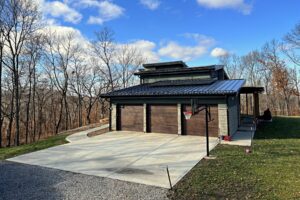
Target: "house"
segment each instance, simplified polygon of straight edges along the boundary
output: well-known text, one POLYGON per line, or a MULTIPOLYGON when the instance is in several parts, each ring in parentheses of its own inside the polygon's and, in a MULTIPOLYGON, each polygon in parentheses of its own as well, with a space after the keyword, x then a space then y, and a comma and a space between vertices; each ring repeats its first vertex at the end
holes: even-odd
POLYGON ((135 86, 110 92, 102 96, 110 101, 110 128, 112 131, 119 130, 145 132, 163 133, 185 135, 194 135, 205 136, 206 132, 206 112, 197 111, 202 104, 208 106, 209 120, 208 126, 209 136, 215 137, 222 136, 232 136, 237 130, 240 123, 240 94, 246 94, 251 93, 254 97, 254 114, 259 115, 258 94, 263 91, 263 88, 249 87, 243 87, 246 80, 238 79, 229 79, 222 65, 216 65, 196 67, 188 67, 183 61, 176 61, 174 62, 168 62, 144 64, 143 68, 134 74, 140 78, 140 84, 135 86), (186 119, 185 115, 189 114, 191 111, 195 111, 190 119, 186 119))

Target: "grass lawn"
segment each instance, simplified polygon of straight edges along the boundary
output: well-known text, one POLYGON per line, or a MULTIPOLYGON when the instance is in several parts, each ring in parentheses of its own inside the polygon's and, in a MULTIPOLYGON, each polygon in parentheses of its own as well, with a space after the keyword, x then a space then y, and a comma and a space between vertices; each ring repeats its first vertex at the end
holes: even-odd
POLYGON ((19 155, 31 152, 48 148, 54 146, 67 143, 68 142, 64 139, 71 133, 65 133, 50 137, 46 139, 35 142, 36 143, 22 145, 15 147, 0 148, 0 160, 2 160, 19 155))
POLYGON ((218 158, 214 160, 202 160, 170 191, 169 196, 172 199, 300 199, 300 117, 275 117, 272 123, 260 125, 257 130, 253 144, 253 153, 246 155, 244 151, 244 147, 220 145, 210 153, 218 158))

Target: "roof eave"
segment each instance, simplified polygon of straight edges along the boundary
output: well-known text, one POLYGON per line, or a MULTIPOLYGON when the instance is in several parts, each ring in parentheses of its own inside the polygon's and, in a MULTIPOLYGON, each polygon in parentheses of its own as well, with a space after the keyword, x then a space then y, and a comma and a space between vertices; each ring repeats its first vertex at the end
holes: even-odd
POLYGON ((212 96, 217 95, 217 96, 234 95, 238 93, 239 92, 233 91, 229 91, 231 92, 220 92, 208 93, 210 92, 205 93, 201 93, 193 94, 194 93, 188 94, 154 94, 144 95, 146 94, 138 95, 103 95, 100 97, 105 98, 111 98, 128 97, 133 97, 131 98, 140 97, 162 97, 166 96, 167 97, 184 96, 212 96))

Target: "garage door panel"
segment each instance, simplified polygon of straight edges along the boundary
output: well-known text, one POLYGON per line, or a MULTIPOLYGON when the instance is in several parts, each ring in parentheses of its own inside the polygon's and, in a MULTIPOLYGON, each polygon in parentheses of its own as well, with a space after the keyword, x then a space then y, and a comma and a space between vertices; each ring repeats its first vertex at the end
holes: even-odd
POLYGON ((143 105, 120 105, 119 108, 119 128, 120 130, 129 131, 143 131, 143 105))
MULTIPOLYGON (((192 116, 191 119, 187 120, 183 117, 183 133, 186 135, 194 135, 205 136, 206 132, 205 111, 201 111, 192 116)), ((213 137, 217 137, 218 135, 218 110, 217 105, 210 106, 211 122, 210 120, 208 124, 209 130, 209 135, 213 137)), ((191 111, 191 106, 189 105, 184 105, 183 108, 183 112, 186 111, 191 111)))
POLYGON ((178 130, 177 115, 177 105, 150 105, 149 111, 150 123, 150 132, 164 133, 177 134, 178 130))

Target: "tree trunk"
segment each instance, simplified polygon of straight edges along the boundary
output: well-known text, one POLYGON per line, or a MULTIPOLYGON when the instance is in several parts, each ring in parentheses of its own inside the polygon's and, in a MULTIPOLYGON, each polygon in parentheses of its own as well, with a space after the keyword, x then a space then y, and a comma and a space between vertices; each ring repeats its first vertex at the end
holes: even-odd
POLYGON ((89 124, 91 124, 91 120, 90 116, 92 107, 91 103, 90 103, 87 110, 87 116, 86 117, 88 125, 89 124))
POLYGON ((285 97, 286 107, 287 111, 287 115, 290 116, 291 112, 290 114, 290 111, 289 98, 287 97, 285 97))
POLYGON ((66 94, 64 94, 64 98, 65 112, 65 130, 68 130, 69 126, 69 112, 68 107, 67 98, 66 94))
POLYGON ((3 49, 2 45, 1 43, 0 50, 0 60, 1 58, 0 63, 0 149, 2 146, 2 128, 3 124, 2 113, 2 65, 3 49))
POLYGON ((114 91, 114 84, 112 74, 111 67, 109 63, 106 63, 107 66, 109 71, 109 81, 110 85, 111 89, 110 87, 111 91, 114 91))
POLYGON ((78 96, 78 113, 79 127, 83 126, 82 125, 82 99, 80 93, 78 96))
POLYGON ((36 109, 35 95, 36 91, 36 71, 34 66, 33 71, 33 87, 32 96, 33 94, 32 98, 33 106, 32 104, 33 114, 33 136, 35 142, 36 132, 36 111, 35 113, 36 109))
POLYGON ((100 117, 104 118, 106 111, 105 106, 105 102, 103 101, 101 101, 101 114, 102 116, 100 117))
POLYGON ((15 71, 14 77, 15 97, 15 101, 16 111, 15 115, 16 119, 16 130, 15 141, 15 145, 19 146, 20 142, 20 123, 19 125, 20 119, 20 110, 19 87, 19 80, 18 67, 15 71))
MULTIPOLYGON (((63 113, 63 103, 64 99, 62 97, 61 100, 60 105, 60 109, 59 118, 57 124, 55 126, 55 134, 58 134, 61 121, 63 113)), ((56 119, 53 120, 56 121, 56 119)))
POLYGON ((11 146, 11 138, 12 128, 14 116, 14 102, 13 104, 14 100, 14 86, 12 92, 11 96, 11 100, 12 104, 11 102, 10 112, 9 121, 6 138, 7 142, 6 146, 9 147, 11 146))
MULTIPOLYGON (((27 103, 26 108, 26 121, 25 136, 25 141, 26 145, 28 143, 29 129, 30 112, 31 97, 32 83, 31 76, 31 72, 30 72, 29 77, 29 91, 27 103)), ((30 71, 30 68, 29 70, 30 71)))
POLYGON ((39 107, 38 118, 39 116, 39 127, 38 140, 40 139, 42 132, 42 117, 43 107, 41 104, 39 107))
MULTIPOLYGON (((299 87, 297 85, 298 85, 296 82, 296 86, 297 98, 298 108, 298 112, 300 111, 300 100, 299 87)), ((300 113, 298 113, 296 113, 298 114, 300 113)))

